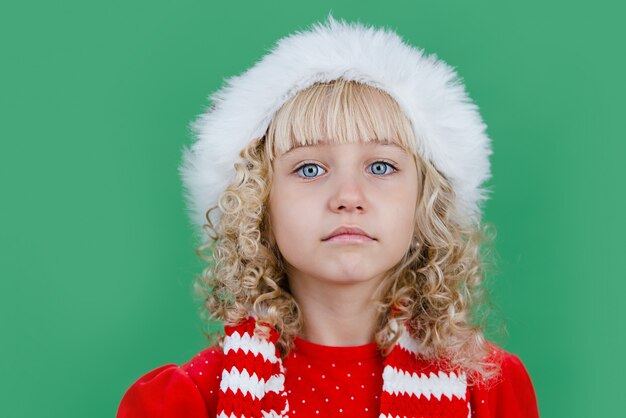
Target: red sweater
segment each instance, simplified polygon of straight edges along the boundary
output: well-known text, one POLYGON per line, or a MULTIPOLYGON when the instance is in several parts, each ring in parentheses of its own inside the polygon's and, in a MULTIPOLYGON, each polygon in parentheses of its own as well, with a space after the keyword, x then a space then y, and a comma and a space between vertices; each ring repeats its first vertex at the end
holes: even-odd
MULTIPOLYGON (((382 384, 383 359, 374 343, 353 347, 333 347, 318 345, 296 337, 295 348, 284 361, 285 372, 285 387, 289 397, 290 417, 328 417, 359 418, 378 417, 382 384)), ((199 418, 216 417, 217 394, 220 389, 222 353, 219 349, 208 348, 200 352, 188 362, 180 366, 170 364, 159 367, 141 377, 127 390, 120 403, 117 418, 146 417, 171 418, 176 417, 199 418)), ((471 387, 470 401, 473 418, 535 418, 539 417, 536 397, 531 380, 521 360, 515 354, 505 353, 500 382, 488 389, 471 387)))

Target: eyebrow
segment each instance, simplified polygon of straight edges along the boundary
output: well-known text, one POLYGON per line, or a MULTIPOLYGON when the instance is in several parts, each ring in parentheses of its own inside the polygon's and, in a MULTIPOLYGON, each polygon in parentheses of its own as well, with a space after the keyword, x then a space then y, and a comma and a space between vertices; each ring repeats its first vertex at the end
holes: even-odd
MULTIPOLYGON (((403 147, 396 143, 391 142, 389 143, 385 143, 372 141, 368 142, 362 143, 362 145, 366 145, 383 146, 393 147, 404 152, 407 151, 403 147)), ((299 144, 294 146, 281 155, 286 155, 297 149, 309 148, 325 144, 299 144)))

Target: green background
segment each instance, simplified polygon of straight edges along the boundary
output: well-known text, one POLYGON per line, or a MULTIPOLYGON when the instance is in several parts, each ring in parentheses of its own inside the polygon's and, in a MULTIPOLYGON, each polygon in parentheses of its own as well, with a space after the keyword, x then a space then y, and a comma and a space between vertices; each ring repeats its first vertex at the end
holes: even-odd
POLYGON ((189 121, 206 107, 208 94, 220 86, 223 78, 240 73, 259 59, 278 38, 326 17, 329 11, 336 17, 393 28, 409 42, 439 56, 457 69, 486 121, 494 145, 492 193, 484 218, 496 226, 497 269, 492 275, 494 318, 507 323, 508 335, 492 335, 493 339, 522 358, 534 382, 542 417, 620 417, 626 346, 623 326, 625 203, 623 182, 625 67, 623 11, 608 2, 536 1, 278 1, 220 2, 198 1, 111 1, 103 2, 65 1, 3 2, 0 8, 0 185, 2 192, 0 227, 0 311, 2 339, 0 346, 0 417, 112 417, 125 390, 144 373, 165 363, 183 363, 205 345, 190 283, 203 266, 194 253, 196 243, 185 212, 177 170, 182 145, 190 142, 189 121))

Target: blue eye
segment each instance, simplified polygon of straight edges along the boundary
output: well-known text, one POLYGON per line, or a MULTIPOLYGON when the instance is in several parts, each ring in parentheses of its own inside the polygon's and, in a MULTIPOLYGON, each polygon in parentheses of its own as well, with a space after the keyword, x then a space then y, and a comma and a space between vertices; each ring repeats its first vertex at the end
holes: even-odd
POLYGON ((313 178, 317 177, 317 174, 321 171, 325 172, 325 170, 318 165, 316 164, 311 163, 307 163, 299 167, 296 171, 302 177, 309 178, 313 178))
POLYGON ((370 165, 371 169, 370 172, 373 174, 381 175, 388 174, 396 170, 395 167, 388 163, 384 161, 377 161, 370 165), (388 168, 392 169, 390 170, 392 171, 387 171, 388 168))

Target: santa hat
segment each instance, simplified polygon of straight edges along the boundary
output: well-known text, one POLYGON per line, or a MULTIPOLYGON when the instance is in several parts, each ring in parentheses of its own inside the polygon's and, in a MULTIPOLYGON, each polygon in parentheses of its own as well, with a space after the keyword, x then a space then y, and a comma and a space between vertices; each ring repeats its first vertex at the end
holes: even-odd
MULTIPOLYGON (((481 186, 490 178, 489 156, 492 151, 486 128, 476 105, 472 102, 455 70, 438 58, 408 44, 391 30, 338 21, 330 15, 326 22, 313 24, 309 30, 299 31, 283 38, 257 63, 241 75, 229 78, 221 89, 210 95, 211 106, 191 124, 196 141, 189 147, 184 147, 182 163, 179 168, 182 177, 185 197, 191 220, 197 227, 203 242, 208 238, 201 232, 207 210, 215 205, 235 175, 234 164, 241 159, 240 153, 251 141, 264 135, 276 111, 298 92, 318 82, 327 82, 337 79, 353 80, 381 89, 395 99, 412 124, 418 152, 449 180, 454 190, 452 220, 464 225, 480 222, 481 205, 489 191, 481 186)), ((216 225, 220 216, 219 210, 211 212, 211 220, 216 225)))

